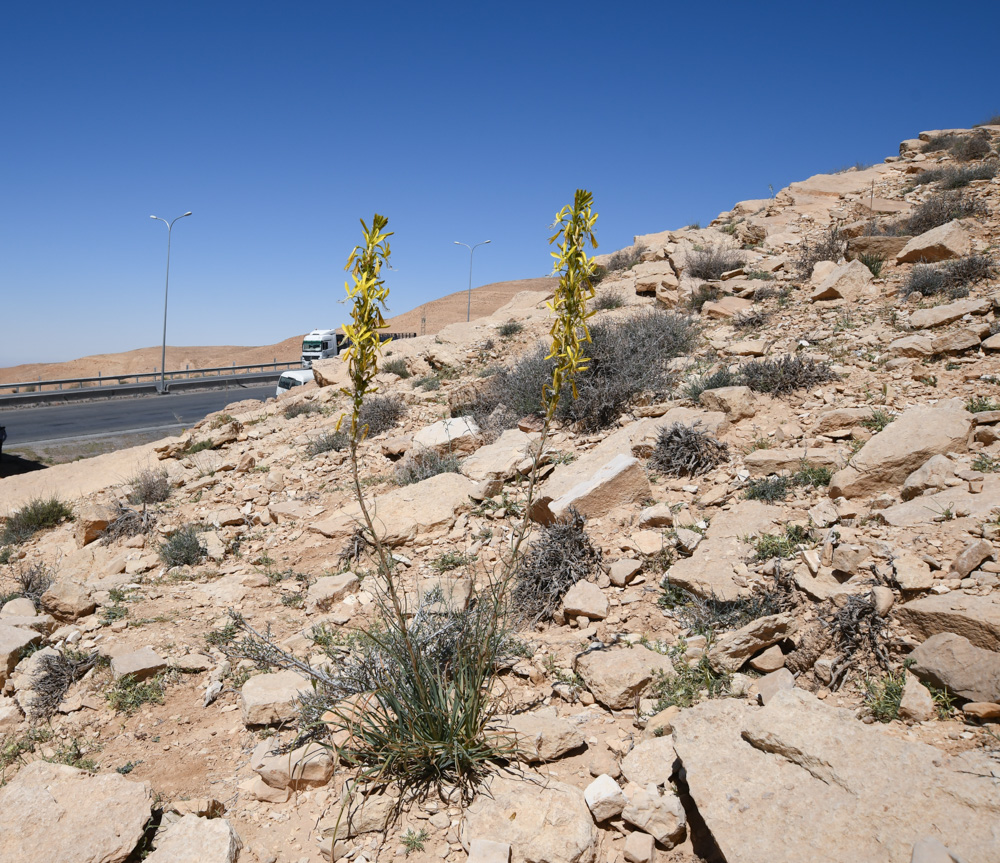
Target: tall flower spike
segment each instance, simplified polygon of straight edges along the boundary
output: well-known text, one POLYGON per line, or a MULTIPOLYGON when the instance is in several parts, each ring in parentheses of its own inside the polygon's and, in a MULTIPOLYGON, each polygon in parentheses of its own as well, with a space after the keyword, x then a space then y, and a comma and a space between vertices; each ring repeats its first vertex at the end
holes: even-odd
POLYGON ((388 240, 393 232, 385 232, 387 218, 376 213, 370 228, 361 220, 365 242, 364 246, 355 246, 350 255, 344 270, 351 270, 351 280, 344 283, 347 297, 352 300, 352 323, 343 327, 350 344, 343 355, 348 364, 352 387, 341 390, 352 399, 351 432, 352 438, 358 434, 358 419, 366 395, 377 390, 371 385, 378 372, 378 361, 383 345, 379 332, 386 327, 382 312, 385 307, 389 291, 380 275, 382 265, 387 263, 391 253, 388 240))
POLYGON ((585 355, 583 345, 591 340, 586 321, 594 312, 587 312, 587 302, 595 296, 591 280, 596 269, 592 258, 587 256, 585 248, 588 243, 594 248, 598 247, 592 230, 599 215, 592 212, 592 194, 580 188, 575 193, 573 205, 564 207, 557 215, 554 225, 559 228, 549 240, 550 245, 561 237, 559 251, 551 253, 555 261, 554 272, 561 272, 560 279, 553 300, 548 305, 556 317, 551 329, 552 345, 547 358, 556 360, 551 383, 545 387, 546 414, 550 420, 554 415, 562 392, 568 382, 574 397, 577 398, 576 375, 588 369, 588 359, 585 355))

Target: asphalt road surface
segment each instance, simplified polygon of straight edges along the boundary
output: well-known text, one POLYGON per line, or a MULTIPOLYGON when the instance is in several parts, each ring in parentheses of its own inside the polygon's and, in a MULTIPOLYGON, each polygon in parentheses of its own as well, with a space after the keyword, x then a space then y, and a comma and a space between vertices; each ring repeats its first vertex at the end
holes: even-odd
POLYGON ((275 382, 264 385, 130 398, 112 399, 88 402, 18 408, 0 411, 0 422, 7 430, 6 448, 13 449, 22 445, 134 431, 163 430, 164 437, 175 433, 181 428, 190 427, 210 413, 220 410, 230 403, 247 399, 263 400, 275 395, 275 382))

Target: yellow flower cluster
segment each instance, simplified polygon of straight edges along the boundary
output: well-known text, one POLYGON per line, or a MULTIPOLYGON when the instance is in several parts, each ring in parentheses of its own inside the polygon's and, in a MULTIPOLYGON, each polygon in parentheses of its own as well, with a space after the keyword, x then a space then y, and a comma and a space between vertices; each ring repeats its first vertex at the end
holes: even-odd
POLYGON ((380 337, 380 331, 386 327, 382 313, 389 291, 380 275, 383 264, 387 264, 390 254, 388 239, 393 232, 385 232, 388 219, 376 213, 370 228, 361 220, 365 242, 364 246, 355 246, 350 255, 344 270, 351 270, 351 281, 345 282, 348 299, 353 300, 352 323, 343 327, 350 344, 343 357, 348 362, 352 386, 342 391, 352 399, 351 436, 356 440, 358 435, 358 417, 366 395, 377 390, 371 384, 378 372, 378 358, 384 344, 380 337))
POLYGON ((587 312, 587 303, 595 294, 591 281, 595 268, 592 258, 588 258, 585 249, 587 243, 597 248, 592 229, 599 215, 592 212, 592 194, 580 188, 575 193, 573 205, 564 207, 557 215, 554 223, 559 229, 549 240, 550 244, 562 237, 558 252, 551 253, 556 260, 554 272, 561 271, 560 280, 552 302, 547 304, 556 317, 551 330, 552 346, 547 359, 556 358, 551 384, 546 386, 544 395, 548 420, 553 417, 565 384, 569 383, 575 399, 577 395, 575 376, 588 368, 583 345, 591 341, 586 321, 594 312, 587 312))

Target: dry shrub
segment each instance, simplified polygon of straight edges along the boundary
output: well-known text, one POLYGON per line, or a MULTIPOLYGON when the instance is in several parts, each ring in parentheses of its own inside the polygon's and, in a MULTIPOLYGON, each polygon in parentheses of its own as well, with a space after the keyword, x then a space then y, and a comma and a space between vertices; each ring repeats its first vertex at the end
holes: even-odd
POLYGON ((705 249, 693 251, 688 257, 685 274, 697 279, 714 280, 720 279, 723 273, 742 267, 745 259, 741 251, 723 246, 716 245, 705 249))
POLYGON ((704 431, 681 423, 674 423, 670 427, 661 428, 650 461, 653 467, 668 475, 677 476, 697 476, 708 472, 728 457, 728 445, 717 440, 704 431))
POLYGON ((601 562, 601 553, 591 543, 584 529, 585 519, 572 508, 566 519, 543 527, 539 538, 533 542, 517 569, 512 597, 512 603, 517 613, 533 623, 552 618, 567 591, 577 582, 594 574, 601 562))

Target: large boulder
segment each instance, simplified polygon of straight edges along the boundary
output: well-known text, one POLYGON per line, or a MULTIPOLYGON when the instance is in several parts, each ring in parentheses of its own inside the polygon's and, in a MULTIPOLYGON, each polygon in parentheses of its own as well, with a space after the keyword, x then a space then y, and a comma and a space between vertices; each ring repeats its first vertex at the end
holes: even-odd
POLYGON ((961 319, 966 315, 982 315, 988 312, 992 304, 989 298, 969 298, 958 300, 954 302, 923 309, 918 309, 911 313, 908 320, 909 326, 914 329, 928 329, 948 324, 961 319))
POLYGON ((944 687, 963 699, 975 702, 1000 702, 1000 653, 976 647, 967 639, 953 633, 941 633, 926 640, 909 655, 913 662, 911 670, 919 679, 938 687, 944 687))
POLYGON ((797 629, 796 619, 789 611, 778 614, 759 618, 738 629, 719 636, 710 651, 709 658, 713 667, 731 672, 736 671, 755 654, 790 637, 797 629))
POLYGON ((631 455, 619 454, 611 458, 594 472, 583 465, 578 471, 571 471, 568 478, 562 478, 562 488, 552 488, 548 482, 543 485, 531 511, 531 517, 540 523, 549 524, 567 516, 571 508, 588 517, 601 517, 616 507, 638 503, 650 496, 650 485, 642 464, 631 455))
POLYGON ((441 420, 419 430, 413 435, 413 445, 416 450, 434 451, 440 454, 453 454, 458 455, 472 453, 482 442, 479 427, 471 417, 459 417, 441 420))
POLYGON ((631 648, 593 651, 578 656, 575 662, 575 668, 597 701, 612 710, 622 710, 632 705, 637 697, 648 687, 657 671, 672 675, 673 667, 669 658, 640 645, 636 645, 631 648))
POLYGON ((858 300, 864 288, 872 282, 872 275, 870 271, 864 264, 857 260, 853 260, 846 264, 837 267, 824 278, 816 288, 811 291, 810 301, 845 299, 858 300))
POLYGON ((957 219, 932 229, 911 239, 896 256, 897 263, 942 261, 967 255, 971 252, 972 244, 971 236, 957 219))
POLYGON ((246 681, 241 690, 241 707, 243 720, 246 726, 269 725, 288 722, 296 717, 298 698, 312 689, 310 683, 293 671, 280 671, 255 676, 246 681))
POLYGON ((69 582, 56 582, 47 589, 43 594, 40 601, 43 608, 58 619, 72 621, 92 613, 96 610, 97 605, 88 588, 69 582))
POLYGON ((777 530, 785 515, 780 508, 757 501, 741 501, 714 517, 708 529, 706 538, 698 546, 697 553, 689 557, 679 559, 667 572, 670 583, 703 597, 715 596, 726 601, 737 599, 742 588, 737 575, 737 568, 742 567, 748 550, 747 538, 777 530))
MULTIPOLYGON (((376 528, 386 545, 399 546, 433 533, 448 530, 454 525, 459 510, 470 505, 469 497, 477 488, 476 484, 466 477, 453 473, 443 473, 419 482, 404 486, 380 495, 368 504, 376 528)), ((355 503, 342 509, 326 520, 311 524, 310 529, 329 538, 342 539, 349 537, 360 522, 360 510, 355 503)))
POLYGON ((545 708, 538 711, 513 715, 503 719, 503 724, 513 732, 519 754, 527 762, 548 762, 553 761, 574 750, 585 745, 584 735, 579 725, 569 720, 558 717, 554 708, 545 708))
POLYGON ((530 454, 529 446, 532 439, 527 433, 515 428, 504 431, 494 443, 480 448, 462 462, 461 473, 473 480, 480 481, 491 479, 505 480, 514 476, 517 472, 518 468, 530 454))
POLYGON ((481 793, 465 811, 460 833, 461 844, 467 849, 474 840, 483 839, 509 844, 511 848, 511 863, 592 863, 596 853, 597 833, 591 813, 580 790, 572 786, 552 780, 537 781, 494 776, 485 794, 481 793))
POLYGON ((5 623, 0 623, 0 688, 4 684, 7 678, 14 670, 20 660, 23 650, 31 645, 38 643, 42 637, 38 632, 9 625, 5 623))
POLYGON ((967 639, 974 645, 985 650, 1000 652, 1000 594, 994 593, 984 596, 977 596, 961 592, 951 592, 946 594, 928 596, 906 603, 898 608, 895 613, 896 620, 913 634, 926 639, 941 633, 954 633, 967 639))
POLYGON ((829 496, 852 498, 876 493, 888 487, 901 484, 907 476, 935 455, 955 451, 964 451, 975 420, 972 414, 952 403, 941 407, 917 407, 906 411, 879 433, 873 436, 851 460, 846 468, 834 474, 829 487, 829 496))
POLYGON ((11 863, 120 863, 130 856, 140 841, 150 816, 153 797, 149 784, 130 781, 113 772, 96 775, 68 766, 36 760, 25 766, 0 791, 0 860, 11 863))
POLYGON ((236 863, 242 846, 242 841, 228 821, 221 818, 207 819, 194 814, 187 814, 157 834, 154 852, 145 858, 146 863, 236 863))
POLYGON ((840 863, 847 860, 910 863, 913 846, 920 838, 933 837, 967 860, 991 860, 1000 848, 1000 789, 986 779, 996 767, 976 753, 951 756, 929 745, 908 741, 857 721, 850 710, 831 707, 800 689, 778 692, 759 711, 735 700, 710 700, 684 712, 674 719, 674 746, 683 765, 691 800, 727 863, 840 863))

